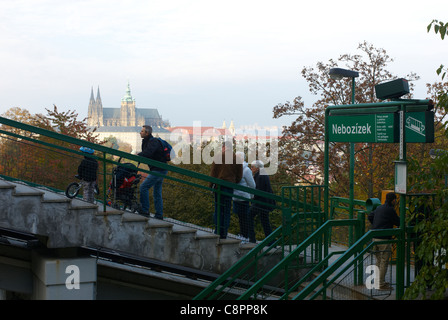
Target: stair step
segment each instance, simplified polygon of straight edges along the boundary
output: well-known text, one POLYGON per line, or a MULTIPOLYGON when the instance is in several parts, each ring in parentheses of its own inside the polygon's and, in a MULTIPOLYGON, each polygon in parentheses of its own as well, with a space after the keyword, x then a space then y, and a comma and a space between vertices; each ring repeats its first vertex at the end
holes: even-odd
POLYGON ((122 216, 122 221, 125 222, 144 222, 146 223, 149 219, 141 215, 127 212, 124 212, 122 216))
MULTIPOLYGON (((6 197, 0 198, 3 205, 9 201, 8 197, 35 196, 35 198, 16 199, 11 203, 19 205, 33 200, 35 211, 32 216, 34 220, 26 219, 8 219, 2 222, 2 226, 10 228, 27 228, 49 238, 47 244, 49 248, 60 248, 64 246, 81 246, 104 247, 113 250, 126 250, 130 253, 181 265, 216 272, 223 272, 236 262, 242 255, 252 249, 255 244, 249 244, 241 245, 241 241, 230 235, 229 239, 219 239, 219 235, 214 234, 213 229, 202 227, 168 218, 164 220, 158 220, 153 217, 147 218, 138 214, 112 208, 99 203, 89 203, 79 198, 69 199, 62 193, 56 193, 51 190, 31 187, 20 182, 13 182, 0 179, 0 188, 6 197), (23 220, 24 226, 16 223, 23 220)), ((11 217, 17 216, 12 213, 11 217)))
POLYGON ((90 209, 94 209, 98 210, 98 205, 94 204, 78 199, 71 199, 71 205, 70 209, 73 210, 79 210, 90 209))
POLYGON ((195 234, 197 233, 197 229, 192 228, 180 225, 173 224, 172 233, 175 234, 195 234))
POLYGON ((15 191, 15 196, 42 196, 46 193, 44 192, 28 186, 20 184, 16 184, 15 191))
POLYGON ((106 206, 106 211, 104 211, 102 206, 98 206, 98 210, 99 211, 95 212, 96 217, 97 216, 122 215, 124 214, 124 212, 113 208, 108 206, 106 206))
POLYGON ((0 179, 0 189, 15 189, 16 187, 16 185, 4 180, 0 179))
POLYGON ((199 240, 202 239, 219 239, 219 235, 215 234, 211 232, 201 231, 203 230, 197 230, 195 238, 199 240))

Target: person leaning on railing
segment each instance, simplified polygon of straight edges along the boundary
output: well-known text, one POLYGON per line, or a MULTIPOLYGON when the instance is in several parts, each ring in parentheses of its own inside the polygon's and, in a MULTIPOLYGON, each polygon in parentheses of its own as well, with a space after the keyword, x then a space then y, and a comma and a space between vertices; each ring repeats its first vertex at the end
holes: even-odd
MULTIPOLYGON (((274 199, 272 199, 257 195, 255 195, 254 198, 255 202, 251 205, 249 212, 249 242, 256 243, 254 220, 258 214, 266 238, 272 233, 272 228, 270 223, 269 214, 274 208, 276 203, 274 199)), ((273 194, 273 191, 271 186, 269 177, 266 173, 264 167, 264 163, 260 160, 256 160, 251 163, 251 168, 256 185, 256 189, 262 191, 273 194)))
POLYGON ((97 177, 98 164, 97 160, 92 157, 87 155, 94 155, 94 150, 90 148, 85 147, 81 147, 80 151, 86 154, 78 167, 78 176, 81 180, 83 187, 83 200, 88 201, 86 202, 94 203, 94 193, 97 177))
MULTIPOLYGON (((241 181, 243 174, 243 166, 241 162, 237 163, 235 154, 233 152, 233 145, 231 141, 227 141, 223 143, 221 153, 216 155, 212 164, 211 169, 210 176, 237 184, 241 181), (230 153, 231 157, 226 157, 226 153, 230 153), (230 160, 226 162, 227 158, 230 160)), ((215 204, 214 221, 216 226, 215 233, 220 235, 220 239, 226 239, 230 222, 230 217, 233 189, 222 185, 219 190, 228 194, 225 194, 214 192, 215 200, 215 204), (218 201, 220 204, 220 208, 218 208, 218 201)), ((210 187, 215 189, 218 187, 212 183, 210 183, 210 187)))
MULTIPOLYGON (((249 218, 250 200, 253 195, 247 192, 235 189, 234 191, 233 204, 233 210, 238 216, 240 228, 240 236, 243 242, 244 243, 249 241, 249 218)), ((245 160, 245 156, 244 152, 236 152, 237 163, 242 163, 243 167, 243 176, 239 184, 241 186, 255 188, 256 186, 251 169, 249 168, 248 164, 245 160)))
MULTIPOLYGON (((396 201, 396 197, 395 193, 391 192, 386 195, 386 199, 384 204, 378 207, 368 215, 368 219, 372 225, 370 229, 391 229, 395 226, 400 226, 400 220, 394 208, 396 201)), ((379 270, 379 290, 391 290, 390 284, 384 281, 391 255, 391 243, 386 243, 384 244, 376 244, 374 248, 376 260, 376 264, 379 270)), ((379 236, 372 239, 375 241, 382 241, 391 239, 392 236, 379 236)))

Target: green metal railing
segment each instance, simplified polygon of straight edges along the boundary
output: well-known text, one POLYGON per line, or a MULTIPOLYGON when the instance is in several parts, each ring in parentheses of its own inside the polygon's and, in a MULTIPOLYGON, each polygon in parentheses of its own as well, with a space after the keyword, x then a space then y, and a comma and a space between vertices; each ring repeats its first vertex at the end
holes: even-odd
MULTIPOLYGON (((351 202, 349 198, 337 197, 330 197, 330 209, 329 220, 346 219, 361 219, 365 220, 365 215, 367 211, 366 205, 366 201, 354 199, 352 203, 353 208, 350 207, 351 202), (350 214, 350 210, 352 210, 354 214, 350 214)), ((355 235, 352 227, 349 227, 348 230, 344 229, 340 229, 339 230, 337 226, 334 231, 330 229, 330 234, 331 242, 345 245, 349 246, 349 245, 353 244, 354 239, 360 238, 355 235)), ((360 233, 361 235, 365 233, 365 230, 360 229, 360 233)))
MULTIPOLYGON (((209 286, 196 296, 195 300, 227 299, 232 298, 241 299, 245 297, 246 290, 261 279, 275 267, 278 262, 290 256, 298 244, 302 242, 318 228, 324 219, 323 197, 324 191, 324 186, 295 186, 295 187, 282 187, 283 219, 282 225, 278 228, 209 286)), ((299 278, 307 268, 311 268, 322 258, 322 239, 316 239, 308 243, 307 250, 304 255, 294 260, 294 266, 276 273, 276 278, 271 281, 263 282, 263 290, 256 293, 255 298, 265 298, 269 296, 276 296, 285 290, 284 285, 299 278)))
MULTIPOLYGON (((365 285, 364 284, 364 277, 366 272, 365 257, 375 244, 389 243, 394 244, 398 243, 397 239, 378 241, 372 241, 373 238, 385 236, 393 236, 397 237, 400 233, 400 229, 389 229, 385 230, 370 230, 357 240, 353 245, 342 251, 337 251, 329 252, 324 248, 323 256, 296 281, 284 282, 284 286, 280 290, 272 291, 275 298, 280 300, 331 299, 332 297, 328 297, 328 293, 332 293, 340 280, 344 277, 352 277, 353 286, 350 291, 355 292, 354 286, 365 285), (331 263, 336 255, 341 255, 331 263)), ((363 230, 362 219, 343 219, 341 220, 330 220, 325 223, 310 236, 299 245, 287 256, 256 282, 251 285, 238 299, 258 299, 266 296, 266 284, 280 273, 295 267, 297 259, 303 256, 308 247, 318 239, 322 239, 323 245, 328 239, 328 234, 332 228, 342 226, 352 226, 356 229, 363 230)), ((404 285, 407 288, 411 282, 410 257, 408 257, 407 266, 407 279, 404 285)), ((417 240, 409 237, 406 245, 410 248, 412 243, 417 240)), ((372 290, 370 293, 365 295, 372 297, 372 290)), ((408 231, 412 232, 411 227, 408 231)))
MULTIPOLYGON (((277 195, 238 185, 203 174, 176 166, 160 162, 110 148, 84 140, 61 134, 57 132, 0 117, 0 143, 2 155, 0 163, 0 175, 7 179, 14 180, 20 180, 35 186, 40 185, 55 191, 63 192, 69 183, 73 182, 77 167, 84 154, 78 150, 81 145, 95 150, 94 158, 99 162, 98 181, 101 192, 97 199, 102 203, 101 207, 105 213, 107 209, 109 183, 113 168, 125 162, 139 164, 138 171, 150 175, 158 175, 157 171, 149 171, 146 165, 155 165, 168 171, 168 175, 164 178, 169 181, 198 192, 198 197, 203 197, 203 193, 210 195, 211 203, 213 203, 213 193, 222 194, 227 194, 221 191, 222 186, 246 192, 276 201, 274 208, 282 210, 282 197, 277 195), (54 173, 48 171, 50 161, 58 176, 52 180, 50 176, 54 173), (18 160, 22 162, 23 170, 19 172, 18 160), (215 184, 217 188, 210 188, 209 184, 215 184), (25 180, 23 176, 28 176, 25 180)), ((218 220, 216 227, 217 231, 222 222, 218 220)), ((206 227, 215 227, 211 221, 206 227)), ((210 216, 210 222, 212 214, 207 212, 210 216)), ((258 202, 252 199, 252 203, 258 202)))
MULTIPOLYGON (((365 287, 366 267, 367 256, 371 258, 373 245, 378 244, 389 243, 395 246, 400 244, 399 237, 401 229, 371 230, 366 233, 366 211, 360 209, 356 219, 347 219, 329 220, 316 228, 303 240, 305 225, 317 225, 303 219, 309 219, 314 216, 317 220, 323 217, 323 211, 306 212, 300 211, 290 217, 286 212, 283 226, 268 238, 203 291, 195 299, 221 299, 235 298, 239 300, 252 299, 268 299, 291 300, 314 299, 335 299, 334 292, 340 291, 341 281, 349 279, 352 286, 346 290, 350 292, 351 296, 372 299, 376 296, 386 295, 365 287), (353 228, 354 244, 338 251, 330 250, 332 230, 340 227, 353 228), (275 249, 283 248, 276 260, 271 258, 271 265, 267 268, 260 268, 260 260, 276 253, 275 249), (395 238, 390 240, 372 241, 374 237, 390 236, 395 238), (361 286, 364 290, 356 290, 356 286, 361 286)), ((412 226, 407 226, 405 240, 406 252, 406 275, 405 282, 401 284, 404 288, 409 287, 413 280, 412 267, 415 276, 417 270, 414 265, 412 250, 418 242, 412 226)), ((302 209, 315 207, 310 202, 304 203, 297 200, 296 204, 302 203, 302 209)), ((284 189, 283 195, 288 194, 290 187, 284 189)), ((313 192, 298 189, 304 194, 313 192)), ((402 298, 396 290, 397 299, 402 298)), ((343 202, 349 199, 336 199, 343 202)), ((393 258, 391 264, 397 263, 393 258)))
MULTIPOLYGON (((42 185, 53 190, 62 192, 67 184, 72 181, 79 159, 84 155, 78 151, 80 145, 96 149, 95 157, 100 164, 99 183, 102 190, 101 194, 102 210, 108 211, 108 185, 113 167, 120 164, 120 160, 145 165, 155 165, 170 172, 165 179, 175 184, 213 196, 213 193, 224 194, 221 190, 222 186, 240 190, 276 201, 275 210, 281 214, 282 224, 260 243, 209 286, 196 296, 195 299, 264 299, 268 298, 285 299, 327 298, 327 287, 335 284, 342 275, 332 276, 342 268, 352 268, 353 277, 359 281, 361 258, 369 248, 373 235, 393 235, 399 240, 391 240, 402 248, 411 241, 410 230, 404 228, 404 217, 400 217, 403 225, 398 229, 365 232, 365 216, 367 212, 362 209, 355 209, 358 218, 333 219, 335 211, 330 210, 345 207, 346 201, 342 198, 334 198, 333 204, 329 205, 328 186, 305 186, 283 187, 279 196, 234 184, 199 173, 134 155, 48 130, 0 117, 0 143, 2 155, 0 163, 0 175, 9 179, 24 180, 20 173, 14 170, 14 161, 23 160, 26 166, 40 166, 36 175, 32 175, 26 180, 33 185, 42 185), (331 235, 335 228, 350 228, 353 239, 352 244, 343 252, 330 252, 331 235), (45 161, 52 161, 53 167, 58 169, 58 180, 64 183, 52 184, 49 172, 45 171, 45 161), (8 155, 3 148, 7 143, 9 147, 8 155), (331 262, 336 255, 341 255, 335 262, 331 262), (217 188, 210 188, 208 184, 216 184, 217 188), (27 150, 31 154, 23 154, 23 150, 27 150)), ((404 288, 411 279, 404 280, 403 271, 397 278, 397 298, 401 298, 404 288)), ((400 268, 404 269, 404 251, 400 248, 399 262, 400 268)), ((148 174, 157 174, 139 166, 139 171, 148 174)), ((361 202, 354 201, 356 205, 362 206, 361 202)), ((211 216, 210 212, 201 212, 211 216)))
POLYGON ((321 226, 312 234, 308 238, 303 241, 287 256, 255 283, 242 295, 238 299, 243 299, 256 298, 263 289, 263 286, 281 272, 288 270, 295 269, 296 261, 302 258, 314 243, 322 243, 322 254, 309 269, 296 280, 294 281, 285 282, 283 286, 283 290, 282 294, 277 296, 278 299, 288 299, 291 294, 299 289, 303 283, 310 280, 316 271, 328 270, 325 268, 331 254, 328 251, 329 229, 336 226, 355 226, 360 223, 358 220, 348 219, 342 220, 330 220, 326 222, 321 226))

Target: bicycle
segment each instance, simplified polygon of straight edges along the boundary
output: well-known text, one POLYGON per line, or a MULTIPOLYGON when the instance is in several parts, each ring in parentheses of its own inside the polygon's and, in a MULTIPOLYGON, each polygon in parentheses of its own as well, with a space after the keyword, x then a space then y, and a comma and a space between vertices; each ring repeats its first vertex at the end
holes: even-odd
MULTIPOLYGON (((65 191, 65 195, 69 198, 72 199, 76 197, 81 189, 82 189, 82 183, 80 182, 71 182, 67 187, 65 191)), ((99 188, 97 184, 95 184, 94 194, 97 195, 99 194, 99 188)), ((75 178, 82 180, 78 175, 75 175, 75 178)))

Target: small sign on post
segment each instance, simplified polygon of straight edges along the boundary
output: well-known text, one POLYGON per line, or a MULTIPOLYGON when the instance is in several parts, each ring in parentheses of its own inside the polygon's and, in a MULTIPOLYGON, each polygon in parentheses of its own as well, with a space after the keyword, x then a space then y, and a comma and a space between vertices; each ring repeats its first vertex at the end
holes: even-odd
POLYGON ((395 164, 395 187, 394 189, 395 193, 400 194, 406 194, 407 190, 407 163, 404 161, 396 161, 395 164))

